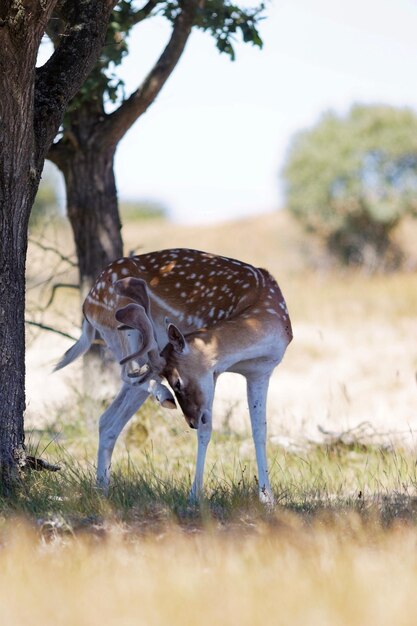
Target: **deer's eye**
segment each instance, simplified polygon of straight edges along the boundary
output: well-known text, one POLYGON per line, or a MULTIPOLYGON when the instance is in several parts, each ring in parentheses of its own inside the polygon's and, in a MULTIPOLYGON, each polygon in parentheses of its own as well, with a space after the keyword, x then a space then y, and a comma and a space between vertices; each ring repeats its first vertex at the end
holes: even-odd
POLYGON ((174 387, 174 389, 177 391, 181 391, 182 387, 181 385, 181 381, 179 379, 175 382, 174 387))

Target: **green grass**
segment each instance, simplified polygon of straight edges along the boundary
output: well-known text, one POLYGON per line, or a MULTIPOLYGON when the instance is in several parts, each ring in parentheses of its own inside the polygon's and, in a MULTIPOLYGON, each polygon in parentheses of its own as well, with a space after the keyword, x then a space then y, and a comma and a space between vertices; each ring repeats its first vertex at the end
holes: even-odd
POLYGON ((364 520, 373 518, 379 525, 389 525, 401 519, 413 524, 417 521, 417 473, 415 459, 411 451, 374 446, 359 442, 310 445, 296 454, 271 443, 268 448, 272 484, 276 499, 276 507, 266 510, 258 501, 254 455, 249 434, 231 433, 227 430, 214 433, 206 466, 204 498, 198 506, 187 502, 194 469, 195 438, 178 417, 169 420, 149 404, 134 421, 116 448, 109 496, 105 499, 95 485, 95 460, 96 436, 79 420, 64 421, 52 425, 48 430, 29 433, 27 439, 29 452, 60 465, 59 472, 27 472, 13 498, 0 499, 0 515, 3 520, 22 516, 32 524, 44 526, 57 525, 66 532, 102 528, 110 523, 122 523, 135 530, 156 532, 164 525, 174 523, 181 526, 199 528, 211 523, 234 527, 244 527, 261 522, 274 525, 281 514, 291 513, 307 524, 321 516, 343 517, 350 513, 358 514, 364 520))

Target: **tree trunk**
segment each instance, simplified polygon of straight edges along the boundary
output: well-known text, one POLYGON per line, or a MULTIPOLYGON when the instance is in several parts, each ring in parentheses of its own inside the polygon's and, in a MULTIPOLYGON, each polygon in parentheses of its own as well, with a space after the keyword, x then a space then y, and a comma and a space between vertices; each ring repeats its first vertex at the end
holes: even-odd
POLYGON ((1 490, 6 493, 10 490, 15 467, 24 461, 24 427, 23 416, 25 408, 24 382, 25 378, 25 338, 24 319, 25 288, 26 226, 30 203, 27 198, 20 198, 12 194, 4 194, 0 202, 1 214, 0 275, 0 343, 2 349, 0 356, 0 460, 1 490))
POLYGON ((96 147, 67 149, 65 164, 63 168, 67 193, 67 207, 68 215, 73 231, 79 265, 81 295, 83 299, 97 276, 106 265, 123 255, 123 244, 121 236, 121 224, 118 209, 117 195, 113 167, 114 153, 113 149, 104 151, 100 146, 96 147))
POLYGON ((3 493, 10 493, 19 465, 24 464, 24 427, 23 416, 25 408, 25 341, 24 318, 25 296, 25 273, 28 220, 40 178, 39 168, 35 165, 33 125, 27 123, 33 113, 34 75, 33 68, 36 58, 36 39, 28 37, 25 43, 25 54, 16 54, 16 47, 20 45, 19 38, 13 39, 7 31, 0 40, 3 56, 0 62, 0 114, 1 132, 0 169, 0 384, 0 488, 3 493))
POLYGON ((46 154, 62 122, 66 106, 82 84, 97 59, 103 44, 108 22, 115 0, 72 0, 63 4, 67 10, 68 27, 62 43, 49 60, 40 68, 36 68, 37 53, 47 23, 58 0, 43 0, 39 2, 23 2, 19 0, 0 0, 0 251, 0 491, 7 494, 12 491, 19 466, 24 465, 26 460, 24 441, 25 377, 25 335, 24 320, 25 298, 25 273, 29 216, 38 186, 46 154))

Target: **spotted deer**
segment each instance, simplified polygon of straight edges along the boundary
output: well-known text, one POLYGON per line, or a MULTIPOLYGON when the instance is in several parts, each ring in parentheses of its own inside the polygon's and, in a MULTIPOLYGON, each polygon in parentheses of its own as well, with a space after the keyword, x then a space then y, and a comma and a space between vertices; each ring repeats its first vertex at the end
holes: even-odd
POLYGON ((197 451, 196 470, 190 498, 194 500, 201 496, 206 452, 212 430, 212 407, 217 377, 225 371, 243 374, 247 382, 247 396, 256 455, 260 499, 268 504, 273 502, 266 457, 266 405, 269 380, 274 369, 281 361, 292 336, 291 324, 286 305, 278 284, 267 271, 237 260, 191 249, 169 249, 117 260, 104 269, 87 296, 83 306, 84 321, 81 338, 64 356, 55 369, 60 369, 88 350, 96 329, 121 364, 122 386, 116 398, 100 418, 97 480, 102 489, 107 490, 110 476, 111 457, 116 440, 125 425, 151 393, 166 407, 176 406, 173 397, 160 379, 167 380, 190 427, 197 430, 197 451))

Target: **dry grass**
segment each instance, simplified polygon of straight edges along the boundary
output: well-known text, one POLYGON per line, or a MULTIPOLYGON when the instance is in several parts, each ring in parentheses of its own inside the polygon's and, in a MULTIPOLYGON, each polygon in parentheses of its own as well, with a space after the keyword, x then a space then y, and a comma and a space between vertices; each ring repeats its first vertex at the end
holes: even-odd
POLYGON ((307 527, 290 514, 276 516, 274 529, 260 524, 239 532, 208 527, 202 532, 186 532, 172 525, 157 535, 134 536, 121 526, 113 526, 101 542, 95 537, 56 537, 53 533, 41 540, 24 526, 3 529, 0 574, 1 621, 9 626, 33 623, 65 625, 116 624, 120 625, 145 624, 149 626, 195 624, 201 626, 217 624, 250 626, 273 624, 332 626, 354 625, 403 626, 415 624, 417 572, 417 536, 415 530, 401 526, 386 531, 370 522, 365 524, 354 514, 335 525, 331 520, 319 520, 307 527))

